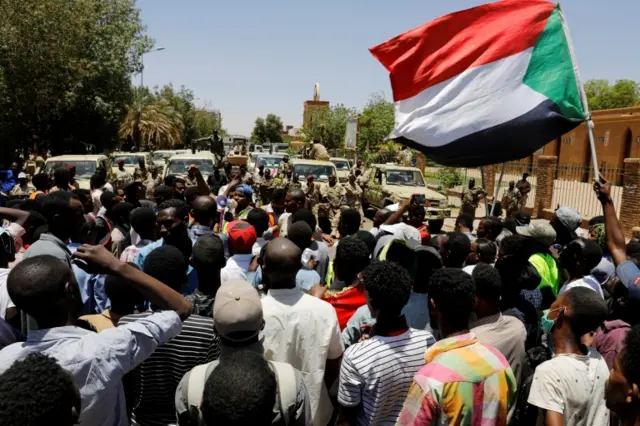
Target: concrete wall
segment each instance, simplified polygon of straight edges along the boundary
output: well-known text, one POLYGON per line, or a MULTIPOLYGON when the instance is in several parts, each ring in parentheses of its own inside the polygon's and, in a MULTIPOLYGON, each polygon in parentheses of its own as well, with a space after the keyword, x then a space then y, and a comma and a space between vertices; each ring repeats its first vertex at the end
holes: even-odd
MULTIPOLYGON (((595 125, 594 132, 597 158, 600 166, 605 165, 609 167, 624 168, 624 158, 635 158, 640 157, 640 107, 598 111, 592 113, 595 125)), ((572 163, 576 164, 589 165, 591 161, 587 128, 585 122, 572 131, 553 141, 544 147, 542 155, 553 155, 558 157, 558 164, 564 164, 572 163)))

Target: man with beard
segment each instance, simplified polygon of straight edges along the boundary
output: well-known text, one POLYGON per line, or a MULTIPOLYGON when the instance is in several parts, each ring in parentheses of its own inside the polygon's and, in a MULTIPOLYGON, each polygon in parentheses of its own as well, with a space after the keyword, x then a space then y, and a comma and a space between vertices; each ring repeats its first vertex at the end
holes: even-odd
MULTIPOLYGON (((174 246, 178 248, 184 257, 188 265, 191 257, 193 243, 188 234, 189 208, 184 201, 176 199, 171 199, 160 204, 158 208, 157 221, 161 238, 157 241, 142 248, 137 255, 135 263, 143 270, 146 257, 155 249, 166 244, 174 246)), ((198 285, 198 279, 195 270, 189 265, 187 269, 188 280, 187 285, 184 290, 184 295, 189 295, 194 292, 198 285)))

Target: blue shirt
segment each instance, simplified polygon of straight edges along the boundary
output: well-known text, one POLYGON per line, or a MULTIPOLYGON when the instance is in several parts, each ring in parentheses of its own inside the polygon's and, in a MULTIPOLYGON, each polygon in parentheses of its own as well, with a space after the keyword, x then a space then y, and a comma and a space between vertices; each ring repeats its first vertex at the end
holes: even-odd
POLYGON ((198 240, 200 236, 213 234, 213 230, 209 227, 200 225, 192 225, 188 230, 188 234, 190 239, 192 240, 194 244, 198 240))
POLYGON ((178 315, 172 311, 163 311, 129 324, 105 330, 97 333, 74 326, 67 326, 31 331, 25 343, 15 343, 6 347, 0 351, 0 374, 4 373, 15 361, 22 360, 32 353, 40 353, 53 357, 62 368, 70 372, 79 388, 82 401, 80 424, 95 426, 129 426, 122 378, 151 355, 159 345, 162 345, 179 334, 183 326, 178 315))
MULTIPOLYGON (((144 262, 147 256, 154 250, 159 247, 163 246, 165 242, 162 238, 140 249, 136 257, 135 263, 142 271, 144 268, 144 262)), ((195 292, 198 287, 198 279, 197 274, 194 268, 190 265, 188 265, 187 270, 187 284, 185 288, 183 293, 185 296, 190 295, 195 292)), ((195 242, 192 238, 192 243, 196 243, 195 242)))
POLYGON ((9 169, 9 170, 0 171, 0 179, 2 182, 0 189, 1 192, 8 194, 13 188, 17 183, 17 177, 14 175, 13 170, 9 169))
POLYGON ((416 293, 412 291, 409 300, 401 312, 406 318, 407 324, 412 328, 428 331, 432 333, 433 331, 430 326, 430 321, 428 303, 428 298, 427 294, 416 293))
MULTIPOLYGON (((89 274, 73 263, 72 268, 78 284, 80 291, 84 307, 82 315, 101 313, 106 309, 110 308, 110 301, 106 295, 104 285, 106 275, 100 274, 89 274)), ((70 243, 66 246, 72 254, 83 244, 70 243)))
MULTIPOLYGON (((296 286, 298 289, 308 293, 313 286, 313 285, 321 283, 321 276, 314 270, 305 268, 301 268, 296 275, 296 286)), ((247 273, 247 279, 256 289, 262 282, 262 271, 260 265, 256 271, 247 273)))

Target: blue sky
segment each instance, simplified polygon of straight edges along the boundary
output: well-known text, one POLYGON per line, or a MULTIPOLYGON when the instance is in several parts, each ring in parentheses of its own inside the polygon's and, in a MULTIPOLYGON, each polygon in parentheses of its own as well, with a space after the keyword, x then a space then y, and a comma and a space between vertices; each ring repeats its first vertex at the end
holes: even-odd
MULTIPOLYGON (((145 84, 151 86, 172 82, 176 86, 184 85, 195 91, 197 105, 221 109, 223 116, 223 125, 229 132, 250 135, 256 117, 275 112, 285 124, 301 126, 303 102, 312 97, 314 82, 321 82, 321 99, 362 109, 372 92, 383 91, 389 99, 391 92, 386 70, 370 55, 368 48, 441 15, 485 3, 477 0, 401 0, 327 0, 314 2, 306 0, 239 1, 221 0, 137 0, 148 32, 165 51, 145 55, 145 84)), ((562 3, 569 22, 583 80, 594 78, 640 80, 640 57, 638 53, 640 0, 566 0, 562 3)), ((134 76, 134 82, 139 85, 139 76, 134 76)))

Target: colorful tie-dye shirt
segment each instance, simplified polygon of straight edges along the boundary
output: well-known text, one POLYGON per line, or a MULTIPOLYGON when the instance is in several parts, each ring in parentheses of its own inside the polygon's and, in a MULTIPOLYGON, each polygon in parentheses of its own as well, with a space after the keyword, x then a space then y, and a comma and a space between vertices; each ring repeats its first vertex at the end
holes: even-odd
POLYGON ((437 425, 484 426, 507 425, 507 414, 516 392, 516 381, 508 362, 502 354, 493 347, 480 343, 471 332, 439 341, 425 352, 426 365, 418 371, 410 388, 398 421, 398 425, 437 425))

